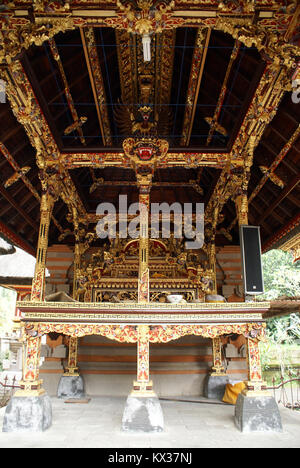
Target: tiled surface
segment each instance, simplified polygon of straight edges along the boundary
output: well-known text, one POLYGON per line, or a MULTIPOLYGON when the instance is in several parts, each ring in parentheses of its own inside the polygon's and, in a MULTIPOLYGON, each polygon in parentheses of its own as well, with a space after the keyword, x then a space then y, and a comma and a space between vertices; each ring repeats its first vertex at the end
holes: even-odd
MULTIPOLYGON (((283 433, 259 433, 243 434, 234 426, 234 407, 229 405, 161 400, 165 423, 165 432, 156 434, 130 434, 121 432, 120 428, 125 399, 116 397, 93 397, 88 404, 67 404, 56 398, 52 398, 53 420, 52 427, 43 433, 0 433, 0 448, 22 447, 27 448, 45 448, 49 447, 66 448, 140 448, 189 448, 204 447, 208 448, 241 447, 249 448, 253 447, 300 448, 300 412, 290 410, 280 407, 283 427, 283 433)), ((5 410, 3 407, 0 411, 0 420, 1 428, 5 410)))

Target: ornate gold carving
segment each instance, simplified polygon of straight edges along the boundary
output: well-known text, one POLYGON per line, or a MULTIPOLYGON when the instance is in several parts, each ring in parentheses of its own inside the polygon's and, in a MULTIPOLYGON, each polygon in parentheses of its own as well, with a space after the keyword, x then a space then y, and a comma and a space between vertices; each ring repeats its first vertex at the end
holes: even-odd
POLYGON ((65 129, 64 134, 68 135, 76 129, 80 137, 82 144, 86 144, 82 129, 82 125, 87 121, 86 117, 79 117, 77 113, 71 93, 67 78, 66 77, 62 62, 55 42, 54 38, 50 38, 49 43, 50 49, 54 59, 57 62, 61 77, 64 84, 64 89, 68 105, 74 122, 65 129))
POLYGON ((128 32, 142 34, 159 33, 166 29, 172 29, 181 26, 185 23, 185 19, 172 17, 172 11, 175 6, 175 2, 161 2, 155 7, 153 0, 137 0, 137 9, 135 9, 128 3, 117 0, 117 5, 119 9, 117 13, 117 18, 106 18, 105 23, 109 26, 118 29, 123 29, 128 32))
POLYGON ((239 225, 247 225, 248 223, 248 203, 247 194, 241 194, 237 196, 235 200, 237 212, 238 220, 239 225))
POLYGON ((30 325, 26 329, 26 334, 23 333, 23 341, 25 341, 25 354, 23 364, 22 374, 22 378, 20 382, 19 381, 20 389, 15 394, 15 396, 39 396, 45 392, 41 387, 43 381, 39 379, 39 363, 40 359, 41 339, 41 335, 35 326, 30 325))
POLYGON ((281 188, 284 188, 285 184, 275 173, 270 171, 266 166, 259 166, 260 169, 273 183, 281 188))
POLYGON ((33 23, 28 19, 12 17, 12 15, 8 15, 7 19, 0 15, 0 41, 1 45, 0 52, 0 62, 6 62, 7 64, 11 64, 13 59, 24 49, 28 49, 32 45, 40 46, 46 41, 54 37, 57 33, 66 31, 75 28, 74 19, 70 17, 63 17, 59 18, 53 17, 43 18, 39 18, 33 23))
POLYGON ((30 171, 31 167, 26 166, 22 168, 21 168, 10 177, 8 178, 4 184, 4 187, 7 188, 14 184, 15 183, 21 178, 25 175, 30 171))
POLYGON ((78 364, 77 360, 78 348, 78 339, 79 338, 70 336, 68 346, 68 365, 64 374, 64 375, 73 376, 78 376, 79 374, 78 364))
POLYGON ((189 81, 183 125, 182 136, 180 142, 180 146, 188 146, 193 125, 195 112, 198 98, 199 91, 203 74, 206 57, 210 38, 211 30, 207 28, 207 29, 198 28, 196 40, 189 81))
POLYGON ((220 337, 217 337, 212 339, 213 351, 213 364, 211 376, 217 376, 226 375, 222 359, 222 345, 220 337))
POLYGON ((110 146, 112 143, 111 131, 110 126, 107 108, 107 101, 103 79, 98 56, 96 43, 93 28, 89 27, 90 28, 81 28, 80 31, 86 59, 93 93, 99 122, 100 123, 101 133, 104 145, 110 146))
POLYGON ((47 254, 48 242, 48 235, 51 216, 52 211, 55 199, 49 191, 42 194, 41 203, 41 211, 40 226, 35 270, 35 274, 32 285, 31 301, 39 301, 44 299, 45 281, 46 258, 47 254))

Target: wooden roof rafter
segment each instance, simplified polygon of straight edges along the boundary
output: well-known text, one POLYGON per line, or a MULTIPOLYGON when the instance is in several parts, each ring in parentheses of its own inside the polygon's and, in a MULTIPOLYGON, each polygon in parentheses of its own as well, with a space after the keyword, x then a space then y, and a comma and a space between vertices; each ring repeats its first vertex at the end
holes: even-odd
MULTIPOLYGON (((291 137, 286 143, 273 161, 267 173, 263 175, 260 181, 256 186, 254 190, 248 198, 248 204, 250 205, 252 201, 258 194, 262 189, 265 184, 269 179, 270 174, 271 174, 276 170, 278 166, 283 160, 288 153, 291 148, 300 135, 300 123, 297 128, 291 137)), ((229 231, 231 230, 237 221, 237 217, 231 223, 229 227, 228 226, 229 231)), ((298 183, 296 177, 296 182, 294 181, 293 189, 298 183)))
POLYGON ((190 139, 194 121, 197 102, 205 65, 209 42, 211 33, 211 29, 208 28, 205 30, 198 28, 195 44, 194 52, 191 67, 189 82, 186 100, 185 115, 184 113, 182 135, 180 142, 180 146, 188 146, 190 139))
POLYGON ((78 115, 70 89, 69 85, 58 49, 54 38, 49 38, 49 44, 52 55, 58 66, 60 73, 64 86, 64 92, 73 120, 72 128, 74 126, 74 130, 78 132, 82 145, 86 145, 86 143, 82 129, 81 120, 78 115))
POLYGON ((100 126, 102 139, 105 146, 112 146, 112 140, 110 124, 107 109, 107 100, 103 78, 98 56, 95 35, 92 27, 87 28, 80 28, 80 34, 83 46, 87 66, 95 103, 96 107, 99 124, 100 126))
MULTIPOLYGON (((27 176, 22 173, 21 168, 16 162, 5 146, 1 141, 0 143, 0 150, 2 154, 12 167, 14 169, 16 174, 20 174, 20 177, 25 185, 33 196, 37 199, 38 203, 40 203, 41 199, 39 193, 30 181, 27 176)), ((62 232, 63 229, 57 221, 53 215, 52 219, 57 228, 62 232)))
MULTIPOLYGON (((57 183, 58 195, 62 197, 67 204, 75 203, 81 214, 85 215, 85 210, 80 199, 76 194, 76 190, 67 171, 60 166, 57 165, 60 153, 43 113, 33 91, 32 86, 20 62, 17 61, 5 71, 5 77, 8 84, 7 94, 14 112, 17 118, 23 125, 27 133, 32 144, 36 148, 37 165, 44 170, 49 156, 55 159, 58 172, 56 173, 58 176, 57 183), (58 180, 64 180, 63 187, 58 180), (34 113, 35 119, 31 118, 34 113)), ((61 231, 63 229, 57 225, 61 231)), ((53 180, 55 184, 55 175, 53 180)))
POLYGON ((220 114, 222 110, 222 106, 227 92, 228 92, 228 80, 234 63, 238 56, 240 49, 241 43, 237 40, 236 40, 232 51, 223 82, 214 114, 209 123, 210 128, 206 143, 207 147, 211 142, 212 138, 215 131, 219 131, 222 133, 227 131, 218 122, 220 114))
MULTIPOLYGON (((284 71, 269 64, 266 68, 255 93, 238 135, 231 151, 231 164, 237 155, 244 157, 244 168, 242 173, 236 174, 232 173, 229 163, 222 171, 213 195, 210 199, 206 207, 205 214, 206 218, 215 230, 218 223, 219 215, 223 207, 230 198, 234 198, 238 190, 245 192, 247 191, 253 159, 254 151, 266 127, 270 122, 276 113, 277 108, 285 92, 286 78, 284 71), (269 109, 266 119, 265 109, 269 109), (259 114, 258 108, 261 109, 259 114)), ((229 233, 237 219, 235 219, 227 229, 229 233)))

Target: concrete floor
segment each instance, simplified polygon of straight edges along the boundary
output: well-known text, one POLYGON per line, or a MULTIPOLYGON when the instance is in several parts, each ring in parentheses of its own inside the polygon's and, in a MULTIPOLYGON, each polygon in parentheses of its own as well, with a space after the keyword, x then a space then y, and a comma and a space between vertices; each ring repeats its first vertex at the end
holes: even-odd
MULTIPOLYGON (((234 426, 234 406, 222 404, 171 401, 166 399, 161 401, 165 422, 165 432, 155 434, 135 434, 123 433, 120 429, 125 399, 116 397, 94 397, 86 404, 65 403, 57 398, 52 398, 53 420, 52 427, 42 433, 0 433, 0 448, 7 448, 149 448, 168 448, 178 450, 178 448, 279 448, 300 448, 300 412, 289 410, 280 406, 283 429, 283 433, 242 433, 234 426)), ((1 427, 6 408, 1 408, 0 413, 0 422, 1 427)))

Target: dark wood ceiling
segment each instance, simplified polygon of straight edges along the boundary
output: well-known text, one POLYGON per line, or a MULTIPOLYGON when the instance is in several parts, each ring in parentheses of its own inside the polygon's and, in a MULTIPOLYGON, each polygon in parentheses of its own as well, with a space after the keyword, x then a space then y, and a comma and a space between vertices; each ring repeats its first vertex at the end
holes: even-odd
MULTIPOLYGON (((87 121, 82 127, 83 140, 76 130, 65 135, 66 128, 74 122, 66 96, 65 85, 60 69, 47 42, 39 47, 33 46, 21 56, 21 60, 59 149, 64 152, 98 151, 120 149, 124 137, 115 118, 114 110, 122 98, 122 78, 124 71, 118 56, 119 43, 115 30, 108 28, 94 28, 95 42, 105 90, 108 121, 112 138, 111 145, 105 144, 101 131, 89 72, 79 29, 55 35, 55 41, 70 92, 78 117, 87 117, 87 121)), ((172 124, 166 137, 173 151, 178 152, 194 149, 198 151, 230 151, 263 71, 265 64, 257 50, 241 45, 229 73, 225 95, 220 108, 218 122, 226 131, 226 136, 216 131, 208 145, 209 125, 205 119, 215 114, 235 43, 231 36, 217 31, 211 32, 188 144, 182 145, 182 139, 190 76, 197 33, 197 28, 178 28, 174 34, 172 69, 168 71, 170 78, 169 101, 161 104, 162 109, 172 113, 172 124)), ((276 231, 285 226, 299 214, 299 195, 300 139, 294 143, 274 173, 285 183, 283 189, 268 179, 250 202, 249 222, 254 225, 261 225, 262 244, 266 243, 276 231)), ((0 221, 26 245, 35 249, 39 227, 39 201, 21 178, 10 187, 4 189, 4 183, 15 171, 0 150, 0 221)), ((150 201, 157 202, 199 202, 208 203, 220 174, 219 169, 205 167, 197 170, 179 168, 156 170, 150 201)), ((107 201, 117 204, 119 194, 127 194, 129 203, 137 201, 138 197, 134 172, 128 169, 115 168, 97 169, 82 168, 71 170, 70 174, 88 213, 94 213, 99 202, 107 201), (105 183, 90 191, 92 184, 102 177, 105 183)), ((286 92, 275 117, 268 126, 255 152, 248 194, 250 198, 264 176, 259 166, 269 167, 283 149, 300 124, 300 105, 292 102, 291 93, 286 92)), ((25 175, 39 194, 41 189, 35 158, 35 152, 22 126, 17 122, 8 103, 0 105, 0 139, 19 167, 30 166, 30 171, 25 175)), ((67 208, 62 201, 57 201, 53 215, 63 230, 70 226, 66 220, 67 208)), ((225 217, 220 227, 228 229, 236 215, 233 201, 228 201, 223 210, 225 217)), ((52 222, 50 232, 50 243, 57 243, 60 231, 52 222)), ((231 231, 233 244, 238 242, 238 230, 235 224, 231 231)), ((154 63, 161 46, 157 39, 157 48, 153 47, 154 63)), ((218 235, 218 243, 225 244, 230 242, 228 238, 218 235)), ((131 104, 136 106, 142 103, 138 101, 131 104)))

